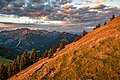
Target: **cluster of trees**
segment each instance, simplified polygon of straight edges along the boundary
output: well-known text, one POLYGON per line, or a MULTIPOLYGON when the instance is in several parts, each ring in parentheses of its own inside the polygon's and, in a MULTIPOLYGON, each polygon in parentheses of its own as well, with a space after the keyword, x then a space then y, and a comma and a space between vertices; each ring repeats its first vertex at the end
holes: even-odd
POLYGON ((74 42, 78 41, 80 39, 86 35, 87 34, 89 33, 85 30, 83 30, 82 35, 83 36, 80 35, 74 38, 74 42))
MULTIPOLYGON (((39 56, 36 52, 34 48, 33 48, 30 54, 26 53, 28 52, 26 51, 25 50, 21 56, 17 56, 16 60, 15 58, 14 60, 11 64, 10 62, 6 67, 2 62, 0 65, 0 80, 6 80, 6 79, 11 77, 19 72, 23 70, 29 66, 33 64, 39 60, 39 56)), ((41 59, 46 58, 46 57, 51 58, 56 51, 57 51, 57 47, 55 46, 53 46, 53 47, 48 50, 47 50, 41 55, 41 59)), ((65 46, 64 42, 61 42, 59 48, 59 50, 63 50, 61 49, 65 48, 65 46)))
MULTIPOLYGON (((46 57, 51 58, 56 51, 57 51, 57 47, 54 45, 53 47, 48 50, 47 50, 44 52, 43 53, 41 56, 41 59, 46 58, 46 57)), ((65 49, 65 45, 64 41, 61 41, 59 47, 59 51, 63 49, 64 47, 65 49)))
POLYGON ((47 50, 44 52, 43 53, 41 56, 41 59, 46 58, 46 57, 51 58, 53 55, 57 50, 56 46, 53 46, 53 47, 48 50, 47 50))
MULTIPOLYGON (((81 35, 76 37, 74 40, 75 43, 77 41, 87 34, 89 33, 85 30, 84 29, 81 37, 81 35)), ((94 30, 101 27, 101 24, 99 22, 98 26, 97 24, 95 28, 92 29, 94 30)), ((112 18, 111 16, 110 21, 112 21, 115 17, 115 15, 112 15, 112 18)), ((105 21, 104 24, 105 25, 108 23, 105 21)))
MULTIPOLYGON (((93 30, 94 30, 101 27, 100 23, 97 25, 96 26, 93 30)), ((112 15, 112 18, 111 16, 110 21, 112 21, 115 17, 115 15, 112 15)), ((108 23, 105 21, 104 24, 105 25, 108 23)))
POLYGON ((98 25, 97 24, 95 28, 92 29, 94 30, 101 27, 100 22, 98 25))
POLYGON ((20 71, 26 68, 32 64, 38 61, 39 57, 35 50, 36 49, 32 49, 32 53, 31 51, 30 55, 28 55, 27 51, 24 51, 22 55, 23 56, 17 56, 17 58, 11 63, 9 63, 6 67, 2 62, 0 65, 0 80, 6 80, 6 79, 11 77, 12 76, 16 74, 20 71))
POLYGON ((82 38, 81 34, 80 36, 78 36, 74 39, 74 43, 75 42, 82 38))
POLYGON ((85 30, 84 29, 82 35, 83 36, 79 35, 78 36, 74 38, 74 42, 75 42, 79 40, 84 36, 89 33, 85 30))

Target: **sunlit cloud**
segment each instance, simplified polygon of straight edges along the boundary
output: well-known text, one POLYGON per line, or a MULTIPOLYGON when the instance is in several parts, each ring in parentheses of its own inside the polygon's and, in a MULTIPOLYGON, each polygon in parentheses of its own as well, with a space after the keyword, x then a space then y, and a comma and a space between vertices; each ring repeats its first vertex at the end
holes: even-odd
POLYGON ((107 6, 106 5, 102 4, 95 4, 97 5, 91 7, 94 9, 103 9, 107 6))

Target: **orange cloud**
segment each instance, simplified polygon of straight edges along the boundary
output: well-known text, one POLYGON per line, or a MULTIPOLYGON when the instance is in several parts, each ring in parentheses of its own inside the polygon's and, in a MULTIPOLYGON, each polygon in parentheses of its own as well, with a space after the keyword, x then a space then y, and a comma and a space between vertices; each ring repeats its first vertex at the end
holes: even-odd
POLYGON ((63 7, 66 9, 68 9, 72 7, 73 6, 69 3, 65 4, 63 7))
POLYGON ((88 7, 90 6, 84 6, 81 8, 86 9, 90 8, 88 7))
POLYGON ((108 0, 87 0, 94 3, 98 3, 105 2, 108 0))
POLYGON ((105 5, 101 4, 97 4, 91 8, 96 9, 101 9, 107 7, 105 5))

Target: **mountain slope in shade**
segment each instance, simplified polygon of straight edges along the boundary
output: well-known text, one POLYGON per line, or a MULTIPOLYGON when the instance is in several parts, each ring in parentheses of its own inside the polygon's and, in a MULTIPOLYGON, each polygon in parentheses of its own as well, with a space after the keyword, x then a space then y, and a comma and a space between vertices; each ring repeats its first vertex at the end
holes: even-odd
POLYGON ((71 43, 77 35, 63 32, 59 33, 61 32, 52 31, 54 32, 49 32, 45 30, 32 30, 25 28, 21 29, 20 29, 8 31, 4 31, 0 32, 0 45, 7 48, 10 48, 16 51, 16 53, 22 53, 24 50, 31 51, 32 48, 35 48, 38 52, 40 54, 44 52, 46 50, 52 47, 54 46, 52 45, 56 45, 56 47, 58 47, 60 42, 64 40, 66 44, 71 43))
POLYGON ((104 26, 93 31, 88 34, 78 41, 65 46, 65 48, 59 52, 57 53, 51 58, 50 59, 46 58, 42 60, 41 60, 27 68, 11 78, 8 80, 80 80, 93 79, 100 80, 117 79, 119 80, 120 78, 120 16, 119 16, 104 26))

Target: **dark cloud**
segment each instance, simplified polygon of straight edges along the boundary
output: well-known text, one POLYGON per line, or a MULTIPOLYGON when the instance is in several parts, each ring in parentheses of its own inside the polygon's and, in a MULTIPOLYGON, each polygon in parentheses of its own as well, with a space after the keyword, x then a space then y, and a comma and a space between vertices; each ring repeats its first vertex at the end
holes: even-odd
MULTIPOLYGON (((51 20, 64 20, 68 21, 68 20, 81 23, 85 23, 87 22, 92 23, 96 23, 94 24, 98 23, 98 21, 102 22, 106 20, 110 20, 108 19, 112 16, 111 15, 115 14, 116 15, 120 14, 120 9, 116 7, 110 7, 103 4, 97 4, 97 5, 92 7, 86 6, 82 7, 78 9, 78 8, 73 6, 73 5, 67 4, 73 0, 50 0, 52 1, 48 0, 1 0, 0 3, 0 13, 7 14, 15 14, 21 16, 28 16, 35 17, 42 16, 46 16, 51 20)), ((93 0, 86 0, 89 2, 87 3, 92 3, 93 0)), ((104 0, 99 0, 102 1, 106 1, 104 0)))

